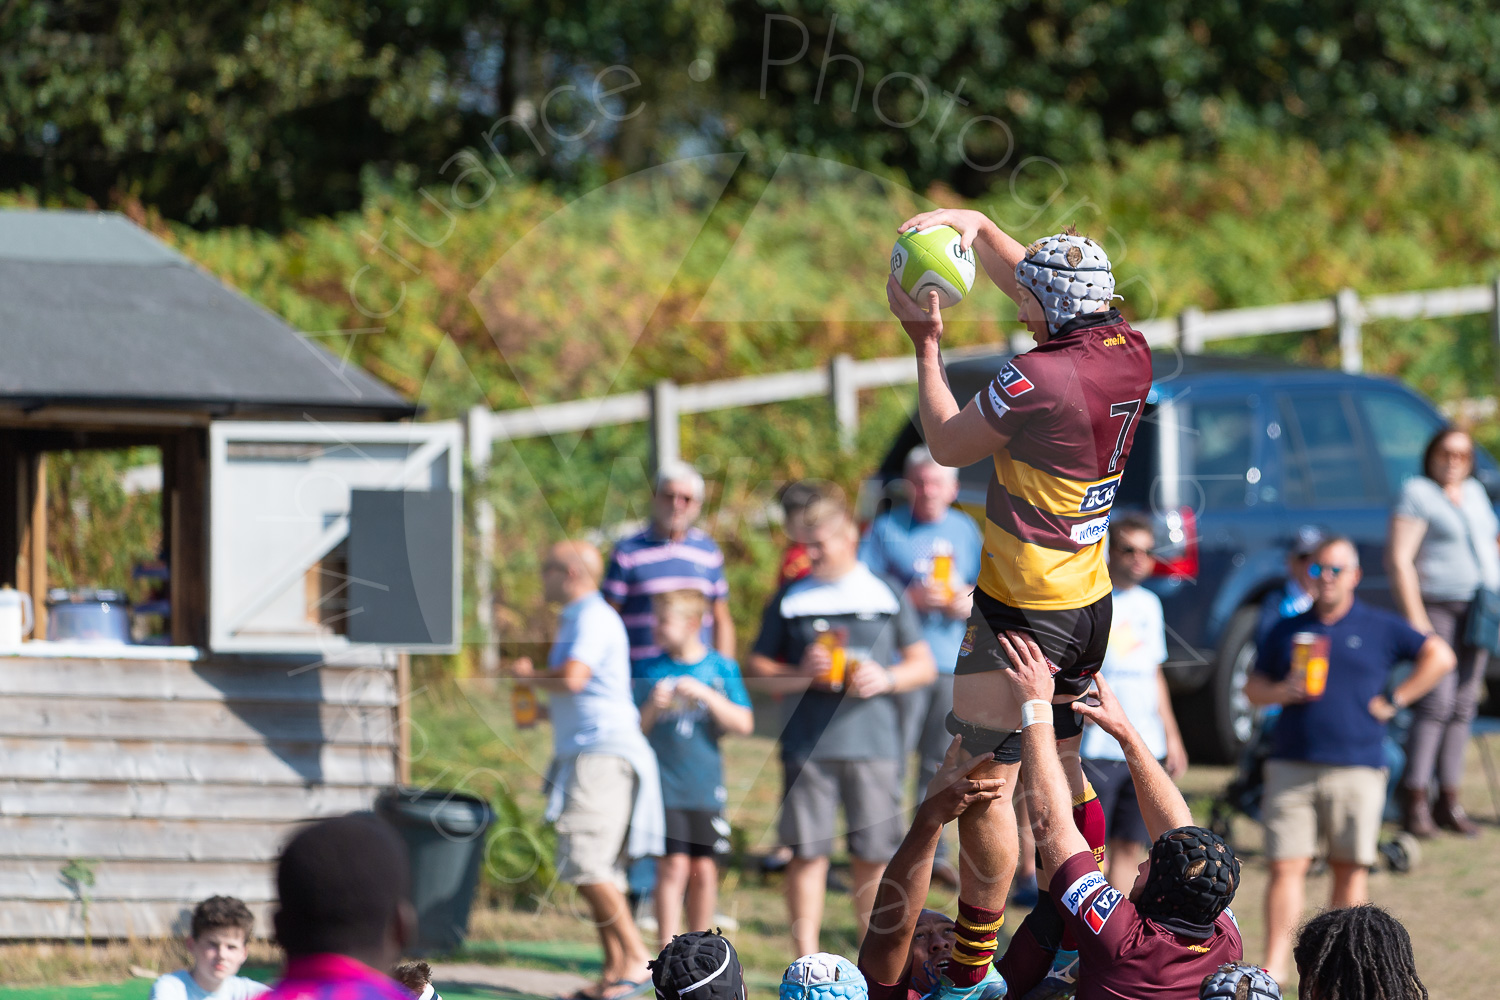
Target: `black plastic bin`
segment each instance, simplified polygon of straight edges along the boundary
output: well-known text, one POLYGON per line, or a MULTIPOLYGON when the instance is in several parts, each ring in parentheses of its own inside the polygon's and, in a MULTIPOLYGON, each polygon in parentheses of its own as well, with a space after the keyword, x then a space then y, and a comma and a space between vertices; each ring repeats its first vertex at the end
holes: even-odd
POLYGON ((383 792, 376 802, 375 811, 398 830, 407 845, 411 868, 412 900, 419 921, 414 953, 454 952, 464 940, 488 831, 496 816, 486 801, 463 793, 436 789, 398 788, 383 792))

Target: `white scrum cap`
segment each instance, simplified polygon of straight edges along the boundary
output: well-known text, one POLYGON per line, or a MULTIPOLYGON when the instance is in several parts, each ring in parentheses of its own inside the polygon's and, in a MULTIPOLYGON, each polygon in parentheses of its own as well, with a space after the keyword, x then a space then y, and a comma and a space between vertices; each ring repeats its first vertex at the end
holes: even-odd
POLYGON ((1021 288, 1031 291, 1042 305, 1049 331, 1054 332, 1076 316, 1107 310, 1114 295, 1115 281, 1108 258, 1103 248, 1088 238, 1069 233, 1062 233, 1036 241, 1026 248, 1026 255, 1016 266, 1016 277, 1021 288))

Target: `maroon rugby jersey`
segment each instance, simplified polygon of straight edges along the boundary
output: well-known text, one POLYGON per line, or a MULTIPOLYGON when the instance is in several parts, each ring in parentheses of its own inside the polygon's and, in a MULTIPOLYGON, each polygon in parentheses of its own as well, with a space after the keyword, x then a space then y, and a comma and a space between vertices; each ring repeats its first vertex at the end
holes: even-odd
POLYGON ((975 399, 987 423, 1010 440, 994 457, 995 476, 988 485, 983 560, 977 586, 987 594, 1012 607, 1042 610, 1085 608, 1112 591, 1103 552, 1108 519, 1152 380, 1150 351, 1143 336, 1112 309, 1013 359, 975 399))
POLYGON ((1079 964, 1076 1000, 1197 1000, 1202 980, 1224 963, 1241 961, 1243 948, 1238 925, 1228 908, 1216 918, 1210 937, 1201 939, 1175 932, 1138 913, 1133 903, 1108 884, 1090 851, 1082 851, 1069 858, 1052 876, 1052 887, 1067 887, 1052 894, 1065 923, 1077 939, 1079 964))

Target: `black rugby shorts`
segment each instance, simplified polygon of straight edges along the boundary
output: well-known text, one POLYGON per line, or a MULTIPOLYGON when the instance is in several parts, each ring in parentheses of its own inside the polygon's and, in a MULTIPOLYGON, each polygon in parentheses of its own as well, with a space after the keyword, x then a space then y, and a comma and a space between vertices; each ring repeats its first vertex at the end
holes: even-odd
MULTIPOLYGON (((1010 606, 976 588, 973 607, 955 666, 956 676, 1010 668, 1011 662, 996 636, 1007 631, 1030 633, 1056 669, 1054 677, 1056 693, 1081 697, 1102 665, 1107 647, 1112 616, 1112 596, 1107 594, 1092 604, 1076 609, 1050 610, 1022 609, 1010 606)), ((1057 736, 1062 739, 1081 732, 1076 715, 1066 711, 1058 717, 1057 736)))

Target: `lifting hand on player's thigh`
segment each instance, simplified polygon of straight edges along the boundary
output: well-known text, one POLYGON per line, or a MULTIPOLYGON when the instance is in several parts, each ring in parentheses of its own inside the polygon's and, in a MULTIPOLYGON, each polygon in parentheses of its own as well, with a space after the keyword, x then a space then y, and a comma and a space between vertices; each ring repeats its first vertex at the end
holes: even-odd
POLYGON ((943 763, 927 787, 924 799, 918 809, 927 810, 933 818, 944 824, 956 820, 973 805, 987 803, 1003 795, 1007 779, 1000 777, 974 777, 975 773, 987 763, 986 755, 969 755, 962 748, 962 738, 955 736, 946 753, 943 763))
POLYGON ((1015 669, 1001 672, 1015 691, 1019 701, 1039 701, 1052 702, 1055 691, 1054 678, 1047 658, 1033 637, 1022 632, 1008 631, 996 636, 1015 669))

